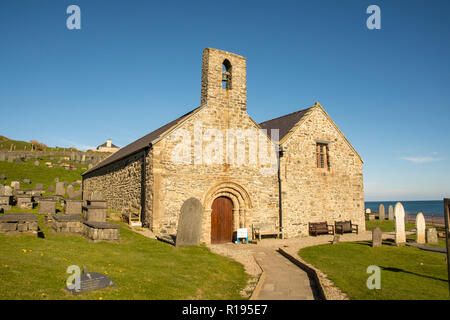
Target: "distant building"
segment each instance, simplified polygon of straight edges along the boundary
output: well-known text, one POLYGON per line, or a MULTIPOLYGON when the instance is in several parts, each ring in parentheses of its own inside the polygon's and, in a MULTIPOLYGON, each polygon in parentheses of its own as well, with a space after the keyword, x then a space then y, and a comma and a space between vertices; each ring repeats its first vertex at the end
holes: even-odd
POLYGON ((104 144, 100 145, 97 147, 97 151, 104 152, 111 152, 113 153, 119 150, 121 148, 113 144, 112 143, 111 139, 108 139, 104 144))

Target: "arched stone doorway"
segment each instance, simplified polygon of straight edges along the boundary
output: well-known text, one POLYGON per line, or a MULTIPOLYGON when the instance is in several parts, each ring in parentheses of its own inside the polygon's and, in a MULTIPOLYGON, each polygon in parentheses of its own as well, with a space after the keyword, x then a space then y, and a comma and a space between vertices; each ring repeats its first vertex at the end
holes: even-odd
POLYGON ((202 233, 202 242, 211 243, 212 233, 211 234, 213 204, 216 199, 223 197, 229 199, 232 205, 232 220, 231 218, 232 226, 232 232, 235 232, 239 228, 248 228, 250 234, 251 230, 251 212, 252 204, 248 193, 243 187, 236 183, 228 181, 226 182, 221 182, 213 186, 205 195, 203 199, 203 220, 202 224, 203 228, 202 233))
POLYGON ((222 243, 231 242, 233 238, 233 204, 231 200, 227 197, 222 196, 215 199, 212 204, 211 211, 211 243, 214 244, 222 243))

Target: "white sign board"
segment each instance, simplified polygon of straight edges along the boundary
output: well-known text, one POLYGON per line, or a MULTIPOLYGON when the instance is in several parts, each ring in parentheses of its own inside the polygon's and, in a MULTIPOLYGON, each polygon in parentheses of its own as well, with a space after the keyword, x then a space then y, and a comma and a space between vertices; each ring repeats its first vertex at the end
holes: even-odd
POLYGON ((247 238, 248 236, 248 229, 246 228, 238 228, 237 231, 237 236, 238 240, 240 238, 247 238))

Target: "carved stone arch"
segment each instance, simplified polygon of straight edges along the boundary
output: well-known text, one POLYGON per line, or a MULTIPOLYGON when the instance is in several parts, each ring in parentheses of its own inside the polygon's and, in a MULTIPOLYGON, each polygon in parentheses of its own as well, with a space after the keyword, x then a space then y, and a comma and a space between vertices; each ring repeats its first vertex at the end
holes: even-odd
POLYGON ((212 204, 215 199, 219 197, 227 197, 233 202, 233 227, 235 232, 239 228, 248 228, 250 233, 252 211, 251 213, 252 205, 252 201, 247 191, 240 185, 233 182, 228 181, 226 182, 221 182, 210 188, 203 198, 203 224, 202 241, 206 243, 210 243, 211 231, 211 220, 212 204))

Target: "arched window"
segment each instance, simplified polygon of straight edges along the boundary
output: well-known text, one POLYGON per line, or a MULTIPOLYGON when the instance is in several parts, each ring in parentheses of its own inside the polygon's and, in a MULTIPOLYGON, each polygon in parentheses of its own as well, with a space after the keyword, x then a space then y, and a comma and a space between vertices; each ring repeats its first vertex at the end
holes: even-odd
POLYGON ((231 75, 231 71, 232 67, 230 62, 228 61, 230 60, 225 59, 223 63, 222 70, 222 88, 227 90, 231 89, 231 79, 232 81, 231 75))

